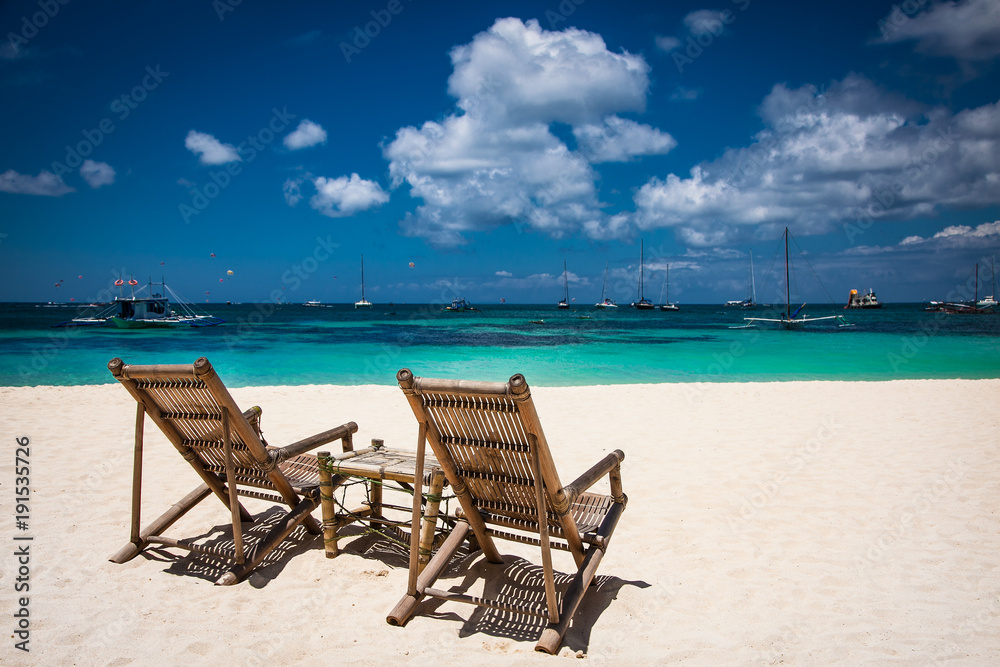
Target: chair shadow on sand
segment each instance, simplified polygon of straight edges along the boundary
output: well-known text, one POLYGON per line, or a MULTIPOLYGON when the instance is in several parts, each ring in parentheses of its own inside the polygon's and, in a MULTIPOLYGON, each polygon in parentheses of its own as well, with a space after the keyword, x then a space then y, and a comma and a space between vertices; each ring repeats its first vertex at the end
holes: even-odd
MULTIPOLYGON (((501 604, 545 603, 544 569, 523 558, 507 554, 502 565, 491 564, 483 559, 481 550, 471 551, 466 543, 449 563, 441 577, 442 583, 456 579, 447 589, 452 592, 465 593, 480 579, 484 582, 481 596, 501 604)), ((464 638, 479 634, 495 638, 523 642, 537 641, 548 622, 541 617, 484 607, 474 607, 468 619, 454 612, 439 612, 444 600, 429 598, 420 603, 420 614, 428 617, 463 622, 457 637, 464 638)), ((646 589, 652 585, 642 580, 628 581, 614 576, 596 575, 586 595, 587 604, 581 605, 562 643, 573 651, 587 652, 592 628, 626 585, 646 589)), ((390 568, 403 569, 408 566, 409 547, 355 527, 346 529, 343 534, 345 541, 342 552, 380 561, 390 568)), ((574 576, 563 572, 554 572, 557 594, 561 600, 574 576)))
MULTIPOLYGON (((311 550, 324 548, 320 536, 310 534, 299 524, 283 542, 273 549, 247 577, 247 583, 254 588, 263 588, 279 575, 290 560, 311 550)), ((139 554, 145 558, 170 564, 164 571, 172 575, 193 577, 214 582, 232 567, 231 563, 190 552, 180 554, 165 547, 151 547, 139 554)), ((281 506, 273 506, 254 516, 254 524, 243 526, 244 540, 247 546, 248 557, 264 538, 288 515, 281 506)), ((235 548, 231 524, 223 523, 200 535, 192 536, 190 540, 211 548, 231 551, 235 548)))

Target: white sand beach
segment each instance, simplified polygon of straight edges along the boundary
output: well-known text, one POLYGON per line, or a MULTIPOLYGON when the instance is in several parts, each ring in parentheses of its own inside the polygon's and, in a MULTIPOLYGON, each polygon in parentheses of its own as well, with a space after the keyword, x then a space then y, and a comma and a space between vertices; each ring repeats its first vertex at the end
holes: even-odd
MULTIPOLYGON (((239 585, 215 587, 211 562, 180 551, 150 550, 122 566, 106 560, 128 541, 135 403, 121 386, 0 388, 0 433, 9 453, 0 464, 3 515, 0 598, 6 625, 2 664, 389 664, 438 661, 457 664, 554 663, 582 656, 596 664, 999 664, 1000 647, 1000 380, 977 381, 812 382, 640 385, 531 389, 563 483, 570 481, 611 449, 624 450, 623 485, 630 500, 592 587, 557 657, 532 652, 541 626, 508 624, 467 604, 426 602, 405 627, 389 627, 384 617, 406 589, 405 559, 385 542, 346 528, 340 557, 325 559, 322 540, 297 529, 292 544, 239 585), (15 437, 30 437, 30 530, 14 530, 15 437), (30 593, 14 593, 16 535, 30 535, 30 593), (13 613, 21 596, 30 596, 30 654, 15 649, 13 613)), ((376 437, 397 448, 415 448, 416 422, 398 387, 289 386, 232 389, 239 407, 263 406, 263 431, 270 444, 283 445, 347 421, 358 422, 357 447, 376 437)), ((147 523, 197 485, 199 479, 152 423, 147 422, 142 517, 147 523)), ((223 505, 209 498, 168 531, 178 538, 223 531, 230 517, 223 505)), ((501 553, 539 560, 533 548, 498 541, 501 553)), ((501 585, 503 568, 476 560, 464 566, 496 574, 486 587, 501 585)), ((460 569, 437 582, 445 590, 466 580, 460 569)), ((271 514, 269 503, 250 500, 246 506, 258 517, 271 514)), ((556 553, 556 570, 573 572, 570 556, 556 553)))

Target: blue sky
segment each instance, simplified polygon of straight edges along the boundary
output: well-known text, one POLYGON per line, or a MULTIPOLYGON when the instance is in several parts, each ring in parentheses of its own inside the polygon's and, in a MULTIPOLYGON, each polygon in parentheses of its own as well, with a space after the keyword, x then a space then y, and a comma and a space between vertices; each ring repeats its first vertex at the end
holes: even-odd
MULTIPOLYGON (((571 296, 584 305, 599 298, 605 262, 610 264, 609 292, 622 303, 633 299, 641 238, 654 300, 669 263, 671 300, 708 304, 745 296, 749 248, 754 251, 758 285, 787 225, 836 301, 850 289, 874 287, 884 301, 940 299, 967 279, 976 262, 1000 252, 1000 5, 992 0, 815 3, 727 0, 715 2, 419 2, 287 3, 222 0, 135 3, 5 2, 0 9, 0 301, 90 301, 118 275, 158 276, 193 301, 264 301, 279 291, 287 302, 357 300, 360 256, 364 252, 370 301, 431 302, 462 295, 474 302, 554 303, 561 295, 562 261, 569 265, 571 296)), ((800 298, 827 301, 819 287, 802 282, 800 298)))

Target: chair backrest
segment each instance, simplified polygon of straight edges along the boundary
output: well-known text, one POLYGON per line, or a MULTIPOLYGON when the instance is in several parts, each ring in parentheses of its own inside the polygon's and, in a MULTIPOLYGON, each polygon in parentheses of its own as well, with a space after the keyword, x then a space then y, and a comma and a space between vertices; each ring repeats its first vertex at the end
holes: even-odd
POLYGON ((525 380, 521 374, 512 376, 507 383, 432 379, 415 377, 406 368, 397 373, 397 380, 407 397, 418 421, 427 425, 427 439, 457 496, 466 488, 476 510, 485 512, 484 519, 489 522, 530 531, 537 531, 539 519, 535 470, 540 474, 549 524, 557 534, 572 521, 565 507, 559 508, 562 489, 525 380))
POLYGON ((245 418, 208 360, 202 356, 192 365, 127 365, 117 357, 108 364, 109 369, 134 398, 145 407, 146 413, 185 458, 195 456, 207 472, 226 475, 223 414, 228 412, 235 481, 239 484, 260 485, 273 470, 266 448, 253 424, 245 418))

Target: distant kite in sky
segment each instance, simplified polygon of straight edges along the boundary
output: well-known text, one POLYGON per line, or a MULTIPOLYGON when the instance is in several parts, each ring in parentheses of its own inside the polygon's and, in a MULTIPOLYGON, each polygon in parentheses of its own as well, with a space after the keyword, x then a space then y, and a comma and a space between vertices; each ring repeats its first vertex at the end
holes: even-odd
POLYGON ((216 258, 216 254, 213 252, 214 253, 210 253, 210 257, 212 258, 216 258))
POLYGON ((227 270, 227 274, 230 278, 231 277, 234 275, 234 271, 232 270, 227 270))
POLYGON ((409 262, 408 266, 412 269, 415 267, 415 263, 413 262, 409 262))

